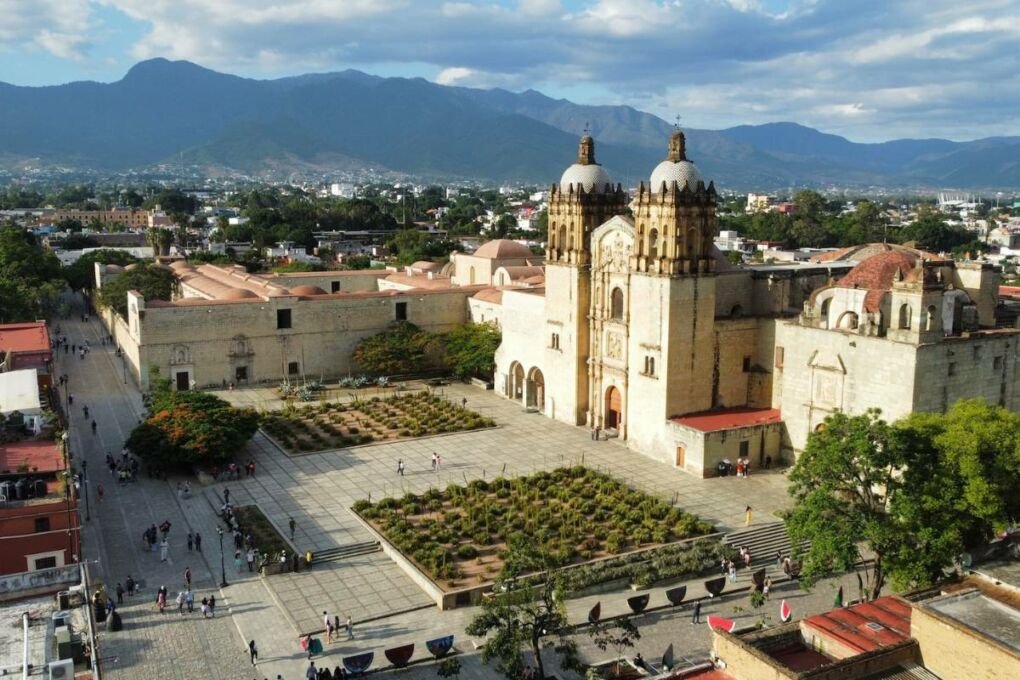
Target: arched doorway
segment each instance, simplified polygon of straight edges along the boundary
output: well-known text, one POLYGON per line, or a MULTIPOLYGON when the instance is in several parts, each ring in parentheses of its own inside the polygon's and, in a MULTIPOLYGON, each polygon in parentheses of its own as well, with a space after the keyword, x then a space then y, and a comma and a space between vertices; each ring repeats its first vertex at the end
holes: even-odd
POLYGON ((517 362, 513 362, 510 368, 508 391, 507 397, 516 401, 523 401, 524 391, 524 370, 521 364, 517 362))
POLYGON ((545 394, 544 393, 544 377, 541 370, 534 366, 529 372, 526 386, 527 406, 536 408, 541 411, 544 411, 545 394))
POLYGON ((620 429, 623 420, 622 413, 622 396, 620 391, 614 386, 610 386, 606 392, 605 399, 605 416, 604 425, 605 429, 620 429))

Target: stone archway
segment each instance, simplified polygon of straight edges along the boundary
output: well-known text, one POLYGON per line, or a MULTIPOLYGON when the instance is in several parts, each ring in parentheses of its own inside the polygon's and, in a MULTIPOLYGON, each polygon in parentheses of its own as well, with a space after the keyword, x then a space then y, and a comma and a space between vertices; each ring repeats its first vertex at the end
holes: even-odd
POLYGON ((515 361, 511 364, 509 372, 508 392, 506 396, 511 399, 516 401, 523 402, 524 398, 525 375, 524 370, 521 364, 515 361))
POLYGON ((544 412, 545 400, 545 392, 544 377, 542 372, 538 367, 534 367, 529 371, 526 386, 527 406, 535 408, 544 412))
POLYGON ((611 386, 606 390, 604 403, 605 409, 604 428, 608 430, 613 429, 617 430, 621 429, 623 423, 622 402, 622 395, 619 389, 615 386, 611 386))

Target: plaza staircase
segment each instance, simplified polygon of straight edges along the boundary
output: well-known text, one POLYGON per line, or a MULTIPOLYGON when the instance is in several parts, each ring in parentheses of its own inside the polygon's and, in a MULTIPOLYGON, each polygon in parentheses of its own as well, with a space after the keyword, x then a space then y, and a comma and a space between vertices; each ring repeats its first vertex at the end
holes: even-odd
MULTIPOLYGON (((754 565, 759 565, 769 562, 775 563, 775 557, 778 550, 785 557, 791 557, 791 542, 783 522, 772 522, 772 523, 741 529, 728 533, 722 538, 722 542, 738 549, 742 546, 746 546, 750 551, 754 565)), ((801 552, 806 551, 810 545, 806 541, 801 547, 801 552)))
POLYGON ((340 561, 381 551, 381 547, 379 541, 366 541, 368 542, 354 543, 314 552, 314 557, 313 564, 324 562, 340 561))

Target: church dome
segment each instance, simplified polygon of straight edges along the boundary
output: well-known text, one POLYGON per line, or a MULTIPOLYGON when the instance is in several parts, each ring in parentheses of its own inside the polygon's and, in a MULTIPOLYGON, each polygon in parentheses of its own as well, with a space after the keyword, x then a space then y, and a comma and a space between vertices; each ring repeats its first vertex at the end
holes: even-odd
POLYGON ((671 187, 674 181, 681 190, 687 184, 693 191, 696 187, 698 182, 703 180, 700 173, 692 162, 686 160, 675 162, 668 160, 664 160, 656 166, 651 175, 650 187, 652 191, 659 191, 665 181, 667 190, 671 187))
POLYGON ((575 192, 582 188, 587 193, 593 192, 602 193, 606 185, 611 183, 611 179, 608 173, 601 165, 594 164, 588 165, 576 163, 567 168, 561 177, 560 188, 562 192, 569 192, 572 184, 575 192))
POLYGON ((655 192, 660 191, 664 182, 667 190, 672 188, 673 182, 677 184, 678 189, 682 190, 686 185, 692 190, 696 189, 698 182, 703 180, 695 164, 686 158, 686 145, 684 133, 677 128, 670 137, 667 159, 659 163, 653 171, 650 180, 650 191, 655 192))
POLYGON ((577 161, 566 169, 560 180, 560 190, 565 193, 570 191, 572 186, 576 193, 583 188, 586 193, 594 192, 601 193, 605 191, 607 185, 612 185, 611 178, 604 168, 596 162, 594 154, 594 142, 591 136, 586 134, 581 138, 577 161))

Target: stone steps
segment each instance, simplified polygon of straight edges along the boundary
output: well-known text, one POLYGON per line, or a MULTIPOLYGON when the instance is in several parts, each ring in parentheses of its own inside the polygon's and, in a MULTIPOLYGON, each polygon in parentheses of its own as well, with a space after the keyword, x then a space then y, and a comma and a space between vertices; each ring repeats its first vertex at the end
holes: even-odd
POLYGON ((368 541, 366 542, 356 543, 323 550, 314 552, 313 563, 337 561, 348 559, 381 551, 381 547, 378 541, 368 541))
MULTIPOLYGON (((792 557, 791 551, 792 546, 784 524, 780 521, 767 524, 738 530, 728 533, 722 538, 722 542, 738 550, 742 546, 747 547, 752 557, 752 564, 758 565, 768 562, 775 563, 777 551, 784 557, 792 557)), ((806 542, 800 546, 802 552, 806 551, 810 544, 806 542)))

